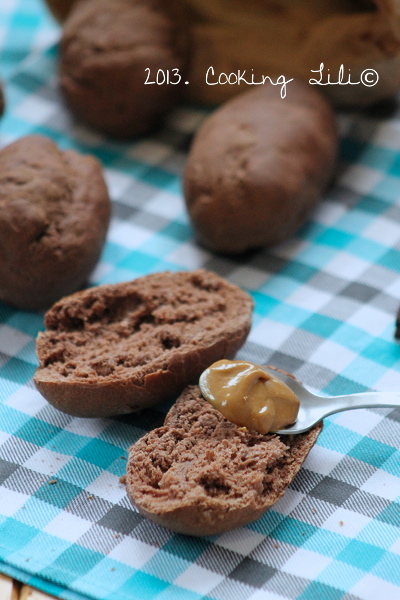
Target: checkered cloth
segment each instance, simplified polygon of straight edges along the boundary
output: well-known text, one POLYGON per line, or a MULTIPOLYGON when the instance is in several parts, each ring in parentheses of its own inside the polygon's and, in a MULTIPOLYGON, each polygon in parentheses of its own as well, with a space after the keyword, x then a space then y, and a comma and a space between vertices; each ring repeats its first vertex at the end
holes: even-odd
MULTIPOLYGON (((65 415, 48 405, 35 389, 31 379, 37 364, 34 339, 43 326, 43 314, 19 311, 0 303, 0 570, 64 599, 129 600, 318 600, 399 600, 400 594, 400 409, 356 410, 326 418, 324 430, 301 470, 283 498, 257 522, 224 535, 200 539, 176 535, 147 521, 133 509, 118 478, 124 474, 128 447, 151 428, 161 424, 168 405, 125 418, 84 420, 65 415)), ((293 239, 271 251, 261 250, 238 260, 215 255, 197 246, 182 200, 180 176, 192 135, 205 113, 185 106, 173 113, 162 130, 133 144, 111 143, 76 123, 64 109, 57 90, 55 47, 11 70, 6 85, 8 108, 0 127, 1 145, 31 132, 49 135, 62 147, 93 153, 103 162, 113 202, 113 218, 103 256, 91 279, 94 284, 122 281, 159 270, 211 269, 250 292, 256 302, 252 333, 238 357, 287 369, 312 388, 330 394, 400 389, 400 346, 394 339, 395 318, 400 299, 400 208, 397 203, 400 187, 400 113, 387 117, 372 115, 343 116, 341 160, 337 180, 309 222, 293 239)))
POLYGON ((59 36, 59 29, 46 9, 44 0, 0 0, 0 71, 1 77, 9 77, 12 73, 24 60, 36 55, 56 40, 59 36))

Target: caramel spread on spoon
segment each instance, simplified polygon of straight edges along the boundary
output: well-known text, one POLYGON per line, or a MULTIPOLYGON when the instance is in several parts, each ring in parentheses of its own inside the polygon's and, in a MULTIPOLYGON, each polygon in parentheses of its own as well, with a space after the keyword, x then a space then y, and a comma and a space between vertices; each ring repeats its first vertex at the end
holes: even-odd
POLYGON ((238 425, 257 431, 262 434, 282 429, 295 422, 300 406, 299 400, 289 387, 273 374, 257 365, 246 361, 232 361, 224 359, 216 362, 203 372, 200 378, 200 388, 205 398, 230 421, 238 425))

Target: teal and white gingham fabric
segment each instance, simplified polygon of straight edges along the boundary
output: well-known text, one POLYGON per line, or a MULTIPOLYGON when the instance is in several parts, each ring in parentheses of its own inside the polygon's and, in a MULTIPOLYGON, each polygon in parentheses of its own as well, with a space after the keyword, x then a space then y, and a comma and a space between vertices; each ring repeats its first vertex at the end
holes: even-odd
MULTIPOLYGON (((282 499, 259 520, 242 529, 203 540, 174 534, 143 519, 131 506, 122 482, 129 446, 149 429, 162 423, 167 406, 135 416, 112 419, 80 419, 64 415, 45 403, 31 381, 37 364, 34 339, 43 326, 43 314, 20 311, 0 304, 0 570, 57 596, 73 600, 348 600, 400 600, 400 409, 357 410, 327 418, 324 430, 301 471, 282 499)), ((375 389, 400 391, 400 345, 394 339, 395 319, 400 300, 400 110, 387 117, 376 113, 341 116, 342 144, 338 178, 309 222, 293 239, 271 251, 262 250, 236 260, 215 255, 197 246, 182 200, 180 177, 191 138, 205 113, 187 106, 173 112, 162 131, 134 143, 111 143, 75 122, 64 109, 56 85, 56 46, 39 52, 35 42, 58 33, 37 2, 1 0, 0 24, 7 110, 0 124, 0 146, 30 132, 48 134, 63 148, 71 147, 95 154, 103 163, 113 202, 113 219, 103 256, 91 279, 93 284, 122 281, 151 272, 206 267, 247 289, 256 301, 252 332, 239 357, 288 369, 311 388, 331 395, 375 389), (16 56, 31 56, 20 64, 12 64, 13 41, 17 41, 16 56)))
POLYGON ((3 78, 11 75, 15 68, 19 67, 22 61, 42 51, 59 37, 59 29, 56 25, 54 20, 49 14, 43 0, 0 0, 0 73, 3 78))

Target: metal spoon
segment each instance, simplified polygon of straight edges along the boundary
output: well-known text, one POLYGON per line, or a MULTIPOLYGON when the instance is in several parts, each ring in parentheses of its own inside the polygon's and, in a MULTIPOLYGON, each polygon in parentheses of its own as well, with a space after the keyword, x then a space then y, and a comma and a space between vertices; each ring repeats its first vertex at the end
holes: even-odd
MULTIPOLYGON (((370 392, 328 397, 320 396, 312 393, 291 377, 279 372, 278 377, 298 396, 300 403, 300 407, 297 420, 294 424, 284 429, 273 432, 279 434, 295 434, 302 433, 309 430, 318 422, 324 418, 338 412, 362 408, 387 407, 400 407, 400 392, 370 392)), ((202 384, 202 377, 199 384, 202 395, 207 399, 207 390, 202 384)))

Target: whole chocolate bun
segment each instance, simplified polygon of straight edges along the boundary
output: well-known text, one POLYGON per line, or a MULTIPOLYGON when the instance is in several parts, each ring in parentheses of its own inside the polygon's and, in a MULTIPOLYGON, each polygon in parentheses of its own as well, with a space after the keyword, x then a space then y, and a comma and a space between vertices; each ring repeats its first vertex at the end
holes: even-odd
POLYGON ((141 135, 152 129, 159 121, 177 102, 182 86, 176 83, 181 76, 182 82, 188 55, 187 32, 180 19, 174 17, 172 6, 159 0, 83 0, 74 4, 64 25, 60 57, 60 77, 61 89, 68 105, 76 116, 90 126, 112 137, 127 138, 141 135), (146 79, 155 82, 158 74, 160 83, 168 75, 172 83, 146 84, 146 79))
POLYGON ((110 201, 100 165, 96 159, 70 150, 62 153, 51 140, 44 137, 31 135, 20 139, 0 151, 0 300, 20 308, 33 310, 46 308, 61 297, 74 291, 84 284, 99 258, 104 242, 110 216, 110 201))
POLYGON ((240 253, 250 249, 277 244, 291 236, 306 220, 333 175, 337 150, 337 133, 334 115, 326 100, 310 85, 296 79, 288 83, 285 98, 280 97, 280 89, 267 84, 260 88, 245 92, 216 111, 205 121, 195 137, 187 162, 184 175, 184 191, 186 203, 193 226, 200 242, 210 249, 226 253, 240 253))

